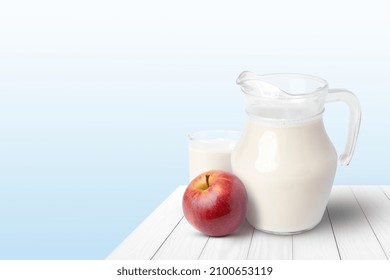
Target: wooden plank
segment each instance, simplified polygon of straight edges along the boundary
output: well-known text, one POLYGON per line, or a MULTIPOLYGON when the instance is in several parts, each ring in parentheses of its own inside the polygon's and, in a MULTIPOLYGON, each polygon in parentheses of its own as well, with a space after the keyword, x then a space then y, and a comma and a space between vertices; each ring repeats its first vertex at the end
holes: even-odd
POLYGON ((230 235, 223 237, 210 237, 199 259, 205 259, 224 260, 228 259, 231 260, 246 259, 248 254, 254 228, 245 221, 241 227, 234 233, 230 235))
POLYGON ((106 259, 151 259, 164 241, 169 235, 182 218, 183 216, 181 203, 182 197, 185 190, 186 186, 180 186, 154 211, 115 249, 106 259))
POLYGON ((354 186, 352 189, 356 197, 356 198, 372 228, 378 240, 386 254, 386 257, 389 258, 390 254, 390 201, 380 186, 354 186))
POLYGON ((365 260, 386 259, 386 256, 357 201, 349 186, 335 186, 331 193, 330 200, 328 204, 328 208, 330 219, 339 249, 341 259, 349 259, 353 260, 360 259, 365 260))
POLYGON ((247 259, 270 260, 292 260, 292 235, 275 235, 266 233, 258 230, 254 230, 254 231, 247 259))
POLYGON ((336 242, 330 222, 328 213, 329 212, 325 211, 321 223, 311 230, 297 235, 293 235, 293 259, 302 260, 335 260, 340 258, 336 242))
POLYGON ((209 238, 209 237, 199 232, 190 225, 184 217, 174 230, 165 241, 153 257, 152 259, 167 260, 193 260, 199 258, 209 238))

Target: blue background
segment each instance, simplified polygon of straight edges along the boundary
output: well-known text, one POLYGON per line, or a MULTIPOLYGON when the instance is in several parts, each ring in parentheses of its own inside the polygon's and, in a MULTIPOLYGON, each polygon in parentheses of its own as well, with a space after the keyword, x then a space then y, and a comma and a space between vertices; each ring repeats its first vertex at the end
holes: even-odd
MULTIPOLYGON (((0 7, 0 259, 103 259, 152 211, 179 185, 188 183, 187 158, 187 133, 202 129, 231 129, 242 130, 245 118, 242 94, 235 84, 236 77, 245 69, 259 73, 296 72, 316 75, 328 80, 331 88, 344 87, 354 92, 361 101, 363 116, 360 135, 355 155, 350 166, 338 168, 335 184, 389 184, 390 148, 389 72, 390 66, 390 21, 386 1, 373 0, 363 4, 358 1, 140 1, 38 1, 10 1, 0 7)), ((349 114, 344 104, 329 104, 324 112, 327 131, 338 151, 343 152, 349 114)))

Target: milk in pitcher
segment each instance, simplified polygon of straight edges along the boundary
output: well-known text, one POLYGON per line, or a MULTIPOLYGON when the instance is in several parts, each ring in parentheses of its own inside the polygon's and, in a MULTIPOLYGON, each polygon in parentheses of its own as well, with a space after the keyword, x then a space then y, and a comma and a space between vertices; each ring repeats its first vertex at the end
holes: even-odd
POLYGON ((269 232, 282 234, 295 233, 315 227, 321 219, 328 200, 336 170, 337 160, 336 152, 325 131, 321 115, 305 123, 285 126, 272 125, 251 119, 247 119, 247 127, 241 139, 238 143, 236 151, 232 155, 232 166, 235 175, 239 177, 245 185, 248 196, 248 222, 256 228, 269 232))

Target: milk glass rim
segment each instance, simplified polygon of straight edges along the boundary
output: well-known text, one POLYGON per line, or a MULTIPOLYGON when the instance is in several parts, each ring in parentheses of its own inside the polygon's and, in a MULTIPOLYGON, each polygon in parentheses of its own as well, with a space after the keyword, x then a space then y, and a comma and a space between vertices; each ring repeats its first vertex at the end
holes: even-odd
POLYGON ((188 137, 189 141, 201 141, 213 139, 221 139, 234 140, 238 140, 241 135, 241 132, 236 130, 226 130, 220 129, 218 130, 204 130, 194 131, 188 134, 188 137))

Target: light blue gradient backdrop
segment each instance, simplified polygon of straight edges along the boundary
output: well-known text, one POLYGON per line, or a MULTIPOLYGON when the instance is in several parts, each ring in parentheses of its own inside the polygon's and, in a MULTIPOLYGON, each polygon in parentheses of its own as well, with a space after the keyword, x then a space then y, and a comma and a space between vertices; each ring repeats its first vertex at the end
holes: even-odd
MULTIPOLYGON (((389 184, 390 148, 390 109, 390 41, 388 9, 384 1, 371 1, 366 5, 350 1, 235 1, 82 1, 57 2, 51 1, 12 1, 0 7, 0 259, 102 259, 179 185, 187 183, 187 133, 202 129, 242 129, 245 119, 243 99, 234 81, 241 71, 250 70, 258 73, 297 72, 316 75, 328 80, 330 87, 344 87, 354 92, 361 101, 363 113, 361 131, 355 155, 350 166, 338 169, 335 184, 389 184)), ((331 104, 326 108, 325 117, 328 132, 339 152, 344 148, 348 115, 346 105, 331 104)))

